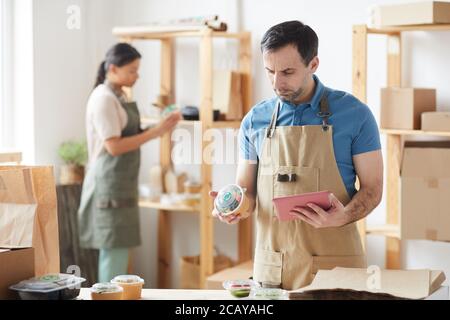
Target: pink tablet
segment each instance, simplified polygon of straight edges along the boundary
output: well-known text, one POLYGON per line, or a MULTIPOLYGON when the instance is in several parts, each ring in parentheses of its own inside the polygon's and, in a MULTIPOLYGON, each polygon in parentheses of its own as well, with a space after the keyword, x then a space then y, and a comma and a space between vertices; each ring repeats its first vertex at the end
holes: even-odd
POLYGON ((298 219, 298 218, 294 216, 289 214, 289 213, 294 207, 298 206, 302 206, 307 207, 307 203, 313 203, 325 210, 327 210, 331 207, 331 203, 329 198, 330 192, 328 191, 322 191, 318 192, 306 193, 303 194, 288 196, 274 198, 273 201, 277 214, 278 219, 281 221, 288 221, 298 219))

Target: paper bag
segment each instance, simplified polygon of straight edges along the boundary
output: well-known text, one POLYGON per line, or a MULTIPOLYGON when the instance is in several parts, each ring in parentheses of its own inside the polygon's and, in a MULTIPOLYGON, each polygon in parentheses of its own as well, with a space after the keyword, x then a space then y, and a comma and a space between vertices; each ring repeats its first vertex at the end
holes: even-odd
POLYGON ((7 248, 14 248, 33 247, 35 252, 35 272, 37 276, 49 273, 58 273, 60 269, 59 248, 59 240, 57 210, 56 191, 52 167, 40 167, 9 166, 0 168, 0 247, 7 248))

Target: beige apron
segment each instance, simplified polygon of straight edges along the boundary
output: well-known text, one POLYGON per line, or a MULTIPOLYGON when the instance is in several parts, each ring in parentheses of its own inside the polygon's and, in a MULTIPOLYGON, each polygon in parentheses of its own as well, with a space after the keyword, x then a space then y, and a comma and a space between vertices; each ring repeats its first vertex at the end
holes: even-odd
POLYGON ((266 130, 262 152, 259 162, 257 185, 257 232, 254 271, 254 279, 266 287, 281 287, 289 290, 309 285, 318 269, 332 269, 337 266, 366 268, 366 260, 360 237, 355 222, 342 227, 318 229, 298 219, 282 222, 277 219, 272 202, 274 197, 306 193, 326 190, 331 191, 345 206, 350 200, 335 159, 332 136, 333 128, 328 123, 329 111, 325 88, 320 104, 320 112, 316 115, 322 119, 322 125, 290 126, 277 127, 276 124, 280 103, 275 107, 270 125, 266 130))

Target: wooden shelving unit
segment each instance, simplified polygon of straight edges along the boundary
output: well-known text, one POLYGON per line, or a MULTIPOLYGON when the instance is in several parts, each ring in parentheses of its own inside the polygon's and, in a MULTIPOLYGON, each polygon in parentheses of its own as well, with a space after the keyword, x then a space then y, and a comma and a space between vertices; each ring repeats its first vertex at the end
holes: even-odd
MULTIPOLYGON (((401 231, 399 225, 400 191, 400 172, 402 148, 404 141, 407 136, 431 136, 450 137, 450 132, 433 132, 418 130, 401 130, 385 129, 380 131, 387 136, 387 161, 385 165, 387 176, 386 189, 387 210, 386 225, 382 226, 372 227, 366 226, 366 221, 364 220, 359 224, 360 230, 364 237, 367 234, 376 234, 386 236, 386 268, 391 269, 399 269, 401 266, 401 231)), ((424 31, 450 31, 450 24, 439 24, 437 25, 423 25, 381 28, 370 28, 365 25, 357 25, 353 26, 353 66, 352 70, 353 88, 353 94, 366 104, 367 100, 367 47, 369 35, 374 34, 386 35, 387 39, 387 86, 394 86, 401 87, 401 71, 402 65, 401 60, 402 44, 402 40, 401 36, 403 32, 424 31)))
MULTIPOLYGON (((248 112, 251 107, 252 92, 251 75, 251 34, 247 32, 232 33, 224 32, 216 32, 206 27, 193 28, 189 30, 178 29, 173 31, 161 30, 157 28, 144 26, 135 27, 117 27, 113 29, 113 34, 123 42, 131 42, 139 40, 156 40, 161 42, 161 59, 160 94, 170 97, 168 103, 174 103, 174 76, 175 72, 174 59, 175 54, 174 43, 178 37, 190 37, 199 39, 200 79, 200 121, 181 121, 179 125, 190 125, 201 124, 202 136, 205 131, 212 128, 227 128, 238 129, 241 121, 213 121, 212 97, 213 65, 213 39, 218 38, 234 39, 239 41, 239 71, 242 75, 242 87, 244 114, 248 112)), ((213 219, 212 215, 213 203, 208 194, 212 187, 212 174, 211 159, 203 159, 201 166, 201 181, 202 185, 200 207, 193 207, 181 205, 167 205, 143 200, 139 203, 142 207, 157 209, 158 215, 158 288, 169 288, 171 267, 171 232, 169 212, 198 212, 200 219, 200 271, 201 287, 204 287, 206 278, 213 273, 213 250, 214 246, 213 219)), ((238 224, 238 264, 252 259, 252 219, 246 219, 238 224)), ((171 134, 166 134, 161 138, 160 157, 161 165, 164 171, 172 166, 171 157, 171 134)), ((149 118, 144 118, 142 123, 149 124, 155 123, 157 120, 149 118)), ((202 141, 202 151, 209 143, 202 141)))

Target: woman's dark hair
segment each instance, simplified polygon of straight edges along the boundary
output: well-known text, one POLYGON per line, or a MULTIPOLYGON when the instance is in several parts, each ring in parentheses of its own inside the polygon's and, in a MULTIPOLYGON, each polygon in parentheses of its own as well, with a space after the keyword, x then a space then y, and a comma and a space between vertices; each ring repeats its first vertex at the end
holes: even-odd
POLYGON ((106 55, 105 59, 100 65, 98 70, 96 82, 94 88, 101 84, 105 81, 107 71, 110 65, 115 65, 121 67, 141 58, 141 54, 132 46, 126 43, 118 43, 109 49, 106 55))
POLYGON ((264 35, 261 41, 261 48, 262 52, 276 50, 288 45, 294 45, 297 49, 305 65, 308 65, 313 58, 318 55, 318 39, 317 35, 313 29, 299 21, 288 21, 272 26, 264 35))

